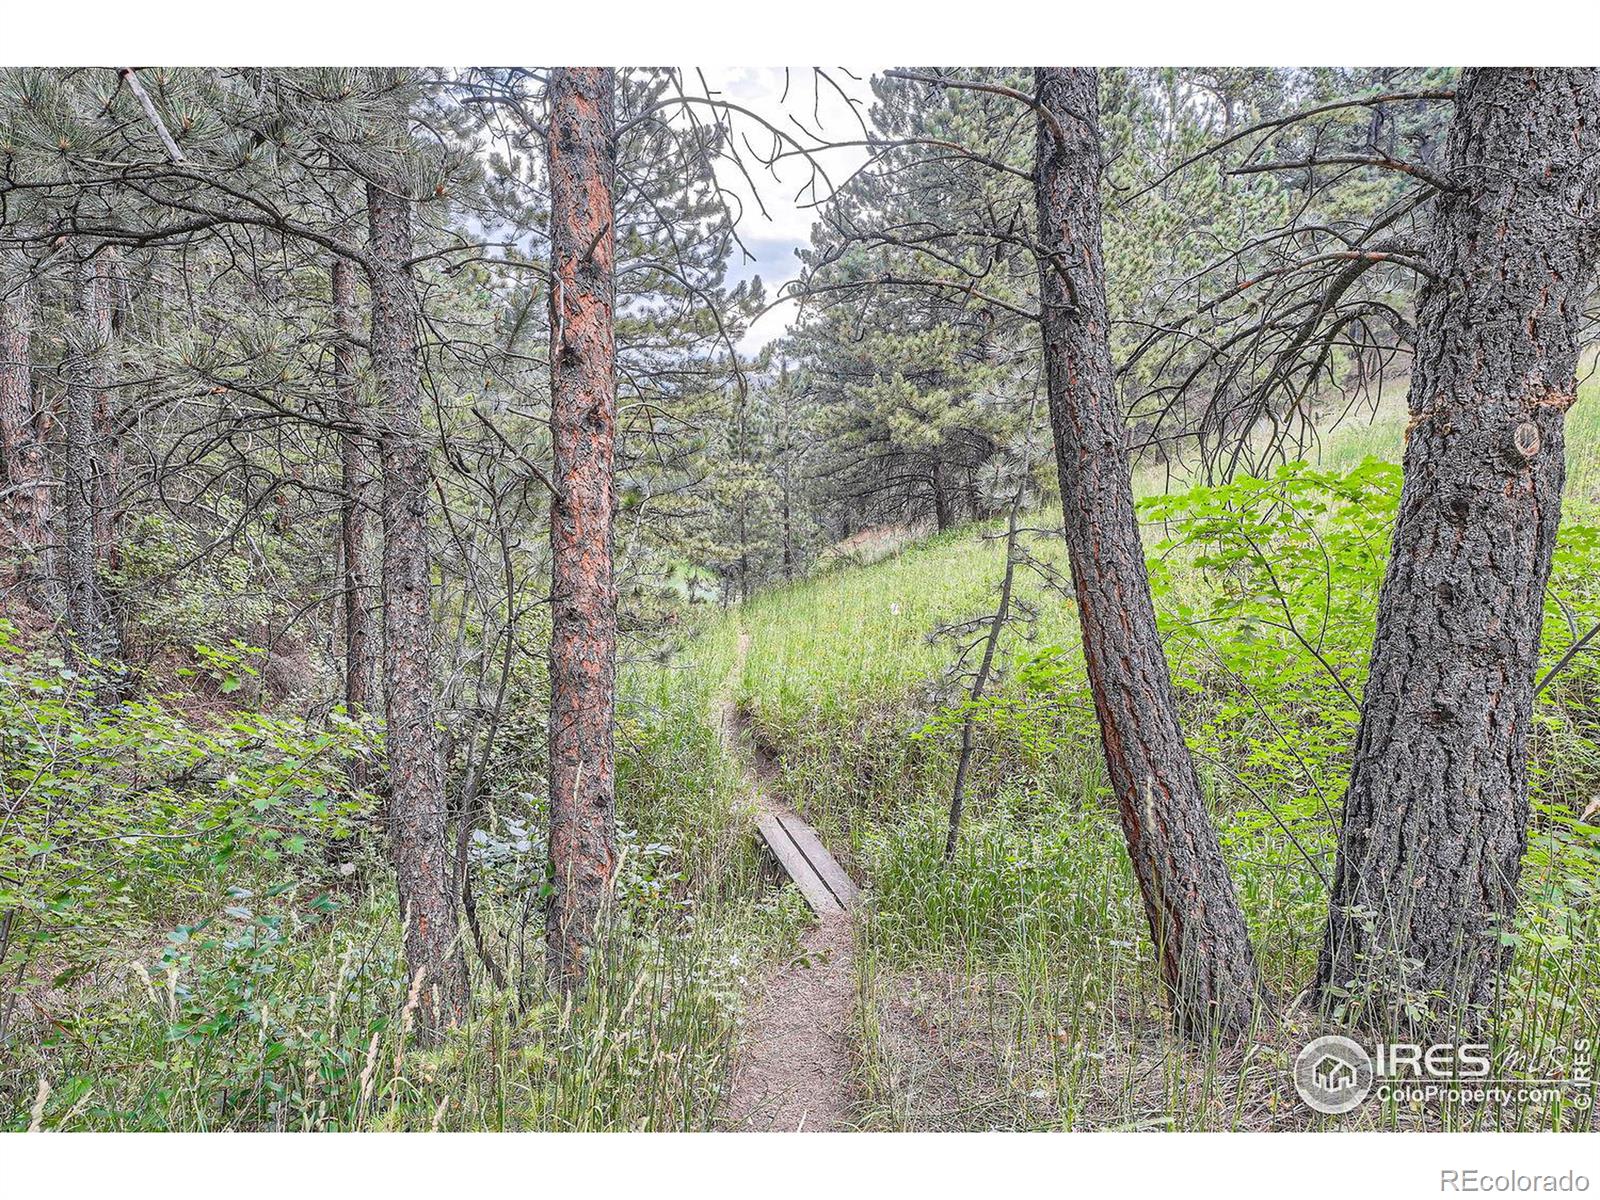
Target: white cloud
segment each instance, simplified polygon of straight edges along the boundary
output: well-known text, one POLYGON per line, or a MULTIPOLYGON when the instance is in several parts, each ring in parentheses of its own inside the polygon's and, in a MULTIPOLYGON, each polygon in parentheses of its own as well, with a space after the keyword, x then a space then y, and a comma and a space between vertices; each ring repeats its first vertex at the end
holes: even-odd
MULTIPOLYGON (((826 68, 826 79, 811 68, 751 67, 685 68, 685 88, 697 93, 702 78, 714 97, 735 102, 760 118, 734 114, 735 129, 760 151, 772 145, 772 135, 760 122, 780 128, 808 149, 825 142, 861 140, 871 105, 870 70, 826 68)), ((826 199, 828 185, 807 159, 796 154, 765 169, 741 146, 749 178, 730 162, 717 164, 719 184, 736 197, 743 211, 738 232, 755 262, 738 259, 729 266, 735 281, 760 274, 770 298, 800 273, 794 250, 808 244, 819 202, 826 199)), ((839 146, 818 150, 813 159, 835 187, 867 161, 867 151, 861 146, 839 146)), ((756 322, 741 343, 741 350, 752 354, 784 333, 797 308, 792 301, 774 308, 756 322)))

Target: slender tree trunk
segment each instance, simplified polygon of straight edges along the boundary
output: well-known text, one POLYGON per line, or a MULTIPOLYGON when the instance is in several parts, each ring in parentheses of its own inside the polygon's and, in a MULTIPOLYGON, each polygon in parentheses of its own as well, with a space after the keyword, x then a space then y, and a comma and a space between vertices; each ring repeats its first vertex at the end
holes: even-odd
MULTIPOLYGON (((106 247, 97 254, 98 294, 93 316, 96 336, 101 349, 94 401, 94 422, 97 456, 94 537, 98 561, 113 571, 120 567, 119 538, 122 514, 121 487, 125 457, 121 419, 111 385, 113 353, 117 345, 124 307, 120 297, 126 288, 126 271, 114 247, 106 247)), ((113 621, 117 618, 112 597, 106 597, 113 621)))
POLYGON ((107 662, 117 651, 110 610, 97 575, 98 547, 97 530, 103 526, 99 510, 103 495, 97 418, 106 384, 106 365, 111 330, 109 274, 101 255, 83 258, 76 267, 76 319, 68 330, 69 355, 65 367, 65 441, 62 519, 65 594, 68 622, 73 635, 73 657, 82 665, 107 662))
POLYGON ((748 579, 749 569, 747 510, 745 497, 741 492, 738 510, 737 533, 740 549, 737 565, 739 584, 739 598, 742 603, 749 598, 749 583, 748 579))
POLYGON ((548 912, 547 950, 551 975, 564 988, 583 981, 616 862, 613 729, 615 673, 616 601, 612 557, 615 502, 614 461, 616 394, 614 351, 614 72, 607 68, 555 69, 549 78, 550 126, 547 142, 551 200, 551 428, 558 493, 551 511, 552 570, 549 727, 551 896, 548 912))
POLYGON ((934 506, 937 532, 945 532, 950 528, 953 522, 949 491, 944 465, 941 460, 935 458, 932 462, 929 479, 934 506))
POLYGON ((750 555, 749 550, 748 494, 747 487, 750 460, 748 450, 745 400, 741 398, 738 410, 737 437, 737 461, 740 468, 737 516, 737 533, 739 552, 737 563, 740 603, 748 600, 750 591, 749 582, 750 555))
POLYGON ((23 559, 22 576, 29 581, 36 602, 42 602, 53 578, 51 519, 52 500, 46 457, 47 416, 36 410, 32 382, 33 286, 24 266, 8 278, 0 278, 0 299, 0 453, 4 456, 4 500, 0 507, 0 530, 5 530, 23 559))
POLYGON ((781 500, 782 544, 782 569, 785 582, 793 579, 794 558, 790 486, 786 470, 782 483, 781 500))
POLYGON ((389 821, 409 970, 424 977, 422 1029, 431 1037, 464 1017, 468 998, 465 956, 458 937, 452 893, 446 807, 432 692, 430 583, 431 563, 427 535, 429 473, 424 442, 417 337, 419 313, 410 262, 413 256, 412 203, 398 180, 367 184, 370 231, 368 255, 372 309, 370 344, 380 410, 378 442, 382 479, 383 544, 382 563, 386 745, 389 767, 389 821))
MULTIPOLYGON (((968 697, 973 706, 982 698, 990 676, 999 639, 1009 617, 1015 570, 1019 512, 1022 496, 1020 489, 1010 508, 1005 546, 1006 561, 998 605, 986 635, 984 651, 968 697)), ((975 739, 975 710, 969 706, 963 722, 961 744, 950 804, 945 858, 947 862, 953 860, 958 842, 960 824, 964 808, 965 786, 975 739)))
MULTIPOLYGON (((340 436, 342 503, 341 532, 344 574, 343 604, 345 623, 345 705, 352 718, 372 712, 376 670, 376 641, 373 628, 375 593, 368 542, 368 514, 371 504, 373 473, 358 363, 359 314, 354 267, 345 257, 334 257, 331 268, 332 303, 338 336, 333 349, 334 382, 342 421, 348 427, 340 436)), ((365 762, 358 758, 352 768, 352 781, 358 789, 367 786, 365 762)))
POLYGON ((1354 1016, 1375 1024, 1466 1031, 1481 1026, 1513 951, 1502 937, 1514 914, 1529 817, 1526 762, 1545 593, 1558 529, 1564 473, 1563 423, 1575 395, 1579 320, 1600 247, 1600 86, 1596 70, 1475 70, 1462 74, 1448 146, 1447 173, 1458 188, 1434 199, 1430 279, 1421 290, 1402 495, 1345 806, 1329 920, 1316 982, 1325 1002, 1349 998, 1354 1016))
POLYGON ((1044 359, 1070 563, 1077 597, 1085 656, 1111 783, 1163 976, 1181 1028, 1196 1034, 1211 1030, 1234 1036, 1248 1028, 1261 993, 1245 923, 1183 734, 1157 626, 1136 519, 1127 458, 1125 425, 1115 390, 1110 357, 1102 250, 1097 80, 1093 70, 1041 68, 1036 73, 1038 98, 1055 118, 1038 120, 1036 182, 1044 359))

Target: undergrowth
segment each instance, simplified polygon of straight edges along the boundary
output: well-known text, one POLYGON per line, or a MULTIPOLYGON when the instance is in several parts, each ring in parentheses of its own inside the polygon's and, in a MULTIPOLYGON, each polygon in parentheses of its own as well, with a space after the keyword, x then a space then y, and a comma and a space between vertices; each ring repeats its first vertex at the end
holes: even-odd
POLYGON ((411 1036, 417 997, 406 974, 393 889, 370 796, 348 794, 348 761, 378 753, 363 727, 336 716, 319 730, 244 711, 221 720, 186 717, 162 699, 98 709, 68 668, 26 657, 8 645, 3 713, 6 1034, 0 1065, 0 1110, 13 1130, 694 1129, 715 1122, 751 976, 792 931, 798 914, 786 896, 765 894, 736 769, 722 757, 699 677, 665 667, 630 671, 618 731, 621 870, 591 985, 564 1001, 543 984, 543 834, 540 740, 511 736, 495 763, 486 816, 470 846, 485 951, 508 981, 501 989, 474 957, 470 1021, 430 1049, 411 1036))
MULTIPOLYGON (((1295 1051, 1321 1029, 1305 1001, 1326 914, 1337 823, 1399 487, 1399 424, 1330 438, 1319 464, 1292 463, 1264 478, 1160 492, 1153 476, 1142 479, 1141 515, 1159 616, 1188 734, 1277 1014, 1242 1051, 1188 1047, 1168 1030, 1144 919, 1106 784, 1070 599, 1030 572, 1018 573, 1024 618, 1002 638, 1000 681, 983 705, 967 812, 954 863, 941 856, 960 716, 970 709, 950 670, 957 654, 940 630, 991 611, 1003 564, 996 527, 974 526, 924 540, 878 565, 845 569, 757 597, 730 618, 751 636, 737 694, 781 762, 783 793, 825 831, 872 887, 860 919, 861 1025, 867 1124, 890 1128, 1591 1128, 1593 1112, 1561 1099, 1508 1110, 1370 1104, 1349 1118, 1313 1118, 1287 1084, 1295 1051)), ((1581 652, 1540 693, 1532 750, 1535 821, 1525 862, 1514 966, 1494 1034, 1497 1056, 1565 1071, 1600 1040, 1600 836, 1589 801, 1600 791, 1599 662, 1581 652)), ((1569 454, 1572 483, 1547 609, 1543 672, 1600 618, 1600 534, 1595 527, 1596 399, 1575 408, 1569 454)), ((1029 555, 1061 567, 1058 513, 1032 514, 1029 555)))
MULTIPOLYGON (((250 671, 251 647, 194 648, 207 703, 175 694, 104 706, 74 670, 6 639, 0 646, 0 1117, 13 1129, 691 1129, 715 1124, 751 988, 805 919, 791 891, 767 891, 737 762, 720 745, 714 723, 725 685, 781 765, 779 785, 869 888, 857 925, 861 1124, 882 1128, 1589 1128, 1594 1114, 1556 1100, 1507 1111, 1370 1104, 1349 1118, 1312 1119, 1286 1086, 1293 1053, 1320 1028, 1304 1002, 1327 905, 1326 883, 1398 488, 1398 425, 1388 418, 1329 440, 1319 460, 1218 486, 1166 487, 1152 472, 1139 479, 1154 593, 1185 723, 1277 1015, 1244 1048, 1194 1047, 1172 1036, 1106 779, 1064 571, 1056 510, 1030 514, 1014 622, 1003 632, 995 687, 975 705, 962 695, 960 645, 993 602, 1004 555, 997 528, 975 525, 913 542, 878 561, 847 562, 718 615, 691 604, 686 644, 626 670, 617 730, 622 867, 592 986, 563 1002, 542 984, 544 767, 538 687, 506 715, 468 850, 482 942, 469 947, 475 1000, 470 1021, 431 1049, 418 1045, 376 798, 351 789, 351 764, 381 765, 381 737, 338 712, 316 722, 231 707, 250 671), (955 861, 941 855, 955 744, 969 714, 979 739, 955 861)), ((1534 812, 1511 979, 1495 1033, 1496 1052, 1540 1064, 1600 1039, 1600 837, 1590 801, 1600 789, 1600 659, 1576 653, 1540 693, 1533 747, 1534 812)), ((1600 618, 1600 411, 1592 394, 1571 416, 1569 501, 1546 615, 1545 670, 1600 618)))

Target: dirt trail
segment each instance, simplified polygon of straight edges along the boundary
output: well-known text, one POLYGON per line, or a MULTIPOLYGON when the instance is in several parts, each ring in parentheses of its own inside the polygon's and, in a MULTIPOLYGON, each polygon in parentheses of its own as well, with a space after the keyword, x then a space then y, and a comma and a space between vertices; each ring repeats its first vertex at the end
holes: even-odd
MULTIPOLYGON (((855 992, 854 941, 850 915, 842 912, 817 921, 801 938, 799 952, 791 962, 768 971, 761 981, 759 996, 752 1004, 736 1060, 728 1100, 719 1125, 728 1130, 787 1131, 845 1130, 852 1127, 853 996, 855 992)), ((746 769, 753 796, 764 811, 787 812, 771 793, 777 765, 747 737, 747 727, 730 695, 749 648, 749 634, 740 632, 738 655, 720 706, 719 727, 725 746, 736 755, 745 742, 754 764, 746 769)))

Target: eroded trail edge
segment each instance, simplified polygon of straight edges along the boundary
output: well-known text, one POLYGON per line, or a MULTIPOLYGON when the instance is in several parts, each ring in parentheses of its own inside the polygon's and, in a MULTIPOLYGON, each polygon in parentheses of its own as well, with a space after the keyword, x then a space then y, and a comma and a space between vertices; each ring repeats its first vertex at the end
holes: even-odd
MULTIPOLYGON (((841 904, 820 904, 808 897, 819 911, 817 923, 802 936, 798 953, 791 960, 768 971, 758 985, 736 1058, 728 1099, 720 1125, 727 1130, 782 1131, 822 1131, 851 1129, 854 1098, 852 1086, 854 966, 854 941, 850 915, 841 904)), ((782 830, 805 828, 793 812, 774 796, 775 763, 756 745, 732 697, 750 645, 749 634, 741 631, 737 657, 719 703, 718 724, 725 748, 744 762, 747 781, 763 822, 782 830)), ((824 897, 845 892, 844 904, 854 899, 853 884, 825 880, 824 897)))

